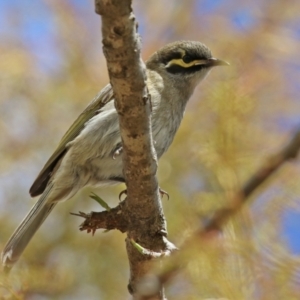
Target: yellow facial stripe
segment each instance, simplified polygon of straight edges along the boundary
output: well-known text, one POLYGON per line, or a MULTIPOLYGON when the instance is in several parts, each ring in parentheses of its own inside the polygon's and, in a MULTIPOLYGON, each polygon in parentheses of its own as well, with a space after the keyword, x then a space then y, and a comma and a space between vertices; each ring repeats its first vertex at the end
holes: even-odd
POLYGON ((180 58, 178 59, 173 59, 167 63, 166 68, 167 68, 173 65, 177 65, 182 67, 187 68, 197 65, 203 65, 207 63, 207 61, 205 60, 195 60, 188 63, 186 63, 180 58))

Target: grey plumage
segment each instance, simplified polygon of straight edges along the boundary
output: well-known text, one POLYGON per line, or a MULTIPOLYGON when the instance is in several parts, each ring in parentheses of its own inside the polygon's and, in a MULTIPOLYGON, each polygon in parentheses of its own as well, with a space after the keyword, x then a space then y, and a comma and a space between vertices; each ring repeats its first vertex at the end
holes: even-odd
MULTIPOLYGON (((1 255, 3 266, 9 269, 18 259, 34 234, 54 207, 58 201, 67 200, 77 193, 81 188, 87 185, 96 186, 113 184, 124 181, 122 170, 122 155, 113 156, 121 146, 121 140, 117 113, 114 106, 113 92, 110 85, 107 85, 88 106, 73 124, 62 139, 58 147, 46 164, 31 187, 30 192, 31 196, 36 196, 42 194, 39 199, 22 222, 15 231, 7 243, 1 255)), ((186 104, 196 86, 208 73, 212 66, 227 64, 219 60, 213 58, 209 49, 201 43, 181 41, 167 45, 152 55, 146 63, 147 82, 152 104, 152 132, 158 159, 162 156, 171 144, 182 119, 186 104)))

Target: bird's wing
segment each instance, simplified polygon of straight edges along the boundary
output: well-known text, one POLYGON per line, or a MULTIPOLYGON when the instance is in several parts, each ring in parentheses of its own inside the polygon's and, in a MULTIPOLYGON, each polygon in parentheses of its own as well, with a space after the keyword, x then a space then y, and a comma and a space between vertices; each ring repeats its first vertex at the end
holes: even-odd
POLYGON ((47 162, 41 171, 32 185, 29 192, 32 197, 40 195, 44 190, 51 176, 51 174, 57 163, 65 154, 67 151, 67 144, 77 137, 84 127, 86 122, 94 116, 98 114, 103 107, 114 98, 112 89, 110 83, 105 87, 101 91, 78 117, 65 134, 61 140, 57 148, 47 162))

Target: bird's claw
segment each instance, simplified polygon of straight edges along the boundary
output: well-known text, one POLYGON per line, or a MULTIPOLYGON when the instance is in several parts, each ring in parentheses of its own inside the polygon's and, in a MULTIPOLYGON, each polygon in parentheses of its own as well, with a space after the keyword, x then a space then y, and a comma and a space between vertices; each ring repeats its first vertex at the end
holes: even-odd
POLYGON ((159 191, 161 198, 165 197, 163 196, 166 195, 169 201, 169 197, 170 198, 168 193, 162 189, 160 188, 159 187, 159 191))
MULTIPOLYGON (((170 198, 168 193, 162 189, 160 188, 159 187, 159 191, 161 198, 162 198, 166 195, 169 201, 169 197, 170 198)), ((126 189, 122 191, 121 191, 119 195, 119 201, 122 201, 121 197, 125 194, 126 196, 127 194, 127 189, 126 189)))
POLYGON ((112 159, 115 159, 122 153, 123 149, 123 147, 121 146, 115 150, 112 157, 114 158, 112 159))
POLYGON ((122 191, 121 191, 119 195, 119 201, 122 201, 121 197, 125 194, 126 196, 127 194, 127 189, 126 189, 122 191))

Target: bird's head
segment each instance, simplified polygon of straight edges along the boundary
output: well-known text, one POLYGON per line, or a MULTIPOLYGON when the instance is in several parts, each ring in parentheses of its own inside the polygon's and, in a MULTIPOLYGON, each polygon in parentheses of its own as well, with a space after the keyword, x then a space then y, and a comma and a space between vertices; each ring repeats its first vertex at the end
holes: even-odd
POLYGON ((168 78, 179 85, 183 84, 188 84, 190 88, 194 89, 195 86, 208 74, 212 67, 225 65, 229 65, 228 63, 213 57, 210 49, 200 42, 192 41, 178 41, 166 45, 152 55, 146 63, 147 68, 158 72, 162 77, 164 79, 168 78))

